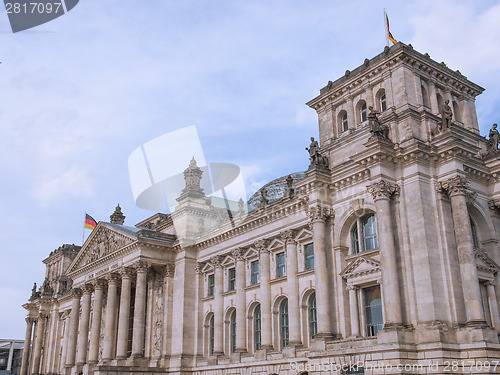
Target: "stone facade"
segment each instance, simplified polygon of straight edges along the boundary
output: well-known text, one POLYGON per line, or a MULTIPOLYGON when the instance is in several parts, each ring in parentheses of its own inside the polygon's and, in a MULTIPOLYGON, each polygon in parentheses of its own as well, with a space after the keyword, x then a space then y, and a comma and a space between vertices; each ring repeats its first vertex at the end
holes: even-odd
POLYGON ((257 207, 249 212, 240 201, 238 211, 229 212, 212 206, 199 185, 201 172, 193 159, 185 173, 186 186, 172 215, 157 214, 130 228, 118 206, 109 223, 100 222, 82 247, 64 245, 44 261, 47 266, 46 281, 24 306, 28 311, 22 374, 116 374, 120 373, 231 374, 363 373, 367 374, 500 373, 499 306, 500 158, 487 154, 487 141, 480 136, 474 101, 483 89, 456 72, 399 42, 323 89, 308 105, 318 113, 320 141, 309 146, 311 165, 307 171, 268 185, 253 197, 257 207), (451 119, 441 120, 445 103, 452 110, 451 119), (348 366, 358 364, 357 372, 348 366))

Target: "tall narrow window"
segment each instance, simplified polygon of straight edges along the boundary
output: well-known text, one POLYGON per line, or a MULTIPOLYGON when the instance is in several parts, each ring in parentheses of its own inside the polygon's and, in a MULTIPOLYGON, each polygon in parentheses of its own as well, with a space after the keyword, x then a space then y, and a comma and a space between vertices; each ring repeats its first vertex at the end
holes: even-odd
POLYGON ((382 304, 380 286, 372 286, 374 287, 364 288, 363 290, 365 311, 366 333, 367 336, 376 336, 379 330, 383 328, 382 304))
POLYGON ((230 268, 228 271, 228 290, 230 290, 230 291, 235 289, 235 285, 236 277, 235 268, 230 268))
POLYGON ((348 121, 347 113, 344 113, 341 118, 342 128, 342 132, 344 132, 348 131, 349 128, 348 121))
POLYGON ((234 353, 236 349, 236 311, 233 311, 231 315, 230 322, 231 343, 231 352, 234 353))
POLYGON ((288 346, 289 340, 289 328, 288 305, 288 301, 289 300, 285 299, 281 302, 280 307, 280 323, 281 343, 281 347, 284 348, 288 346))
POLYGON ((207 295, 209 296, 213 296, 214 292, 214 274, 212 274, 208 276, 208 284, 207 295))
POLYGON ((361 219, 364 251, 372 250, 378 247, 377 238, 376 224, 375 219, 375 215, 371 214, 370 215, 366 215, 361 219))
POLYGON ((380 96, 380 107, 382 112, 386 110, 387 110, 387 104, 385 92, 380 96))
POLYGON ((214 349, 214 316, 212 315, 210 319, 209 326, 209 354, 212 355, 213 355, 214 349))
POLYGON ((251 262, 251 284, 258 284, 259 282, 259 262, 258 260, 251 262))
POLYGON ((305 268, 307 270, 314 269, 314 246, 311 242, 311 244, 304 245, 305 268))
POLYGON ((261 312, 260 305, 257 305, 254 311, 254 346, 255 350, 259 350, 261 347, 261 312))
POLYGON ((308 306, 309 314, 309 328, 310 336, 311 338, 315 338, 317 334, 317 321, 316 300, 316 296, 314 292, 309 298, 308 306))
POLYGON ((375 215, 373 214, 367 214, 362 217, 356 221, 351 229, 351 237, 352 253, 355 254, 363 251, 367 251, 375 249, 378 247, 377 233, 375 215))
POLYGON ((365 101, 361 106, 360 109, 361 118, 361 122, 363 122, 367 120, 367 106, 365 101))
POLYGON ((469 217, 472 235, 472 239, 474 248, 479 248, 480 246, 479 240, 478 238, 477 227, 475 223, 469 215, 469 217))
POLYGON ((284 277, 286 273, 285 258, 285 253, 284 252, 276 254, 276 276, 277 278, 284 277))

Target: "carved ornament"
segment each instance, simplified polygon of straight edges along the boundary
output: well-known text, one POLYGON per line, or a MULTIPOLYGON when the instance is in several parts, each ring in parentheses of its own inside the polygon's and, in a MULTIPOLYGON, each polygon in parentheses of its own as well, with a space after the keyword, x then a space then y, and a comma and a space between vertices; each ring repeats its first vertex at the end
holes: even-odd
POLYGON ((471 182, 467 178, 460 176, 456 176, 441 182, 437 185, 438 192, 446 194, 452 197, 456 195, 466 195, 467 190, 470 186, 471 182))
POLYGON ((399 185, 386 182, 386 181, 382 180, 367 187, 368 192, 372 194, 374 200, 385 199, 390 199, 392 196, 399 195, 400 188, 399 185))

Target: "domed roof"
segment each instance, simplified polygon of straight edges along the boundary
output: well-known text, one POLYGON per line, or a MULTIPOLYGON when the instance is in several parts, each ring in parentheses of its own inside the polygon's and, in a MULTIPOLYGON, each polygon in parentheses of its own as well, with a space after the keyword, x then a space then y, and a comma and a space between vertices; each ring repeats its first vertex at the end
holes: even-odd
MULTIPOLYGON (((265 191, 265 195, 269 202, 270 203, 280 199, 284 196, 286 189, 287 185, 286 180, 289 175, 287 175, 276 179, 266 184, 253 194, 247 202, 250 210, 251 210, 259 206, 263 190, 265 191)), ((296 172, 291 174, 294 184, 299 181, 305 178, 306 176, 305 172, 296 172)))

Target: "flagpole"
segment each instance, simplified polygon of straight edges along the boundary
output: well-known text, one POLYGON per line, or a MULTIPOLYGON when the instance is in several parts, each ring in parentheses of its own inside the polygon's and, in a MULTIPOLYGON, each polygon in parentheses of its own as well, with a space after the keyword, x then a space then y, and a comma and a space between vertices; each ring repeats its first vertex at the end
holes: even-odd
POLYGON ((86 216, 86 212, 84 212, 84 222, 82 236, 82 245, 83 247, 84 240, 85 228, 86 216))
POLYGON ((389 37, 388 33, 387 16, 386 10, 384 7, 384 21, 385 29, 386 45, 387 46, 389 47, 389 37))

